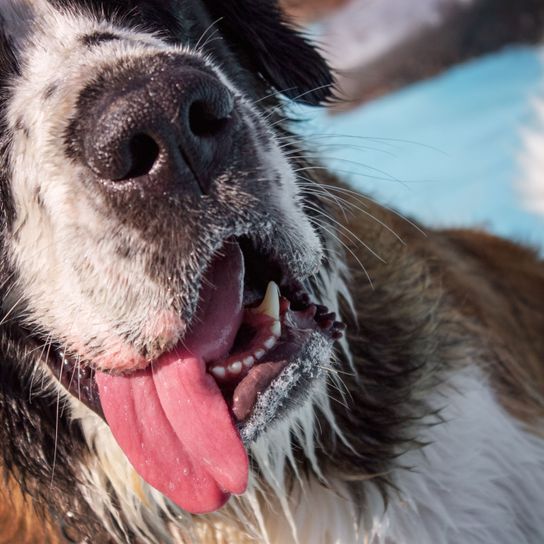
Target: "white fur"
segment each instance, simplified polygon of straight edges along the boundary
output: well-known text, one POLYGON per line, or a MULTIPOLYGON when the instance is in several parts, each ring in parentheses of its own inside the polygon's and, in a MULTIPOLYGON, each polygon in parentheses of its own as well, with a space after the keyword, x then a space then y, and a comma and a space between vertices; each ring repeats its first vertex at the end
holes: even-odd
POLYGON ((397 471, 396 481, 400 491, 383 517, 375 516, 370 533, 374 544, 396 543, 441 544, 463 542, 478 544, 535 544, 542 541, 544 533, 544 440, 531 434, 499 405, 489 385, 476 369, 470 368, 451 376, 441 389, 434 392, 430 401, 434 408, 441 409, 445 422, 427 429, 420 437, 431 444, 422 450, 406 454, 398 462, 414 469, 410 471, 397 471))
MULTIPOLYGON (((149 364, 140 352, 153 353, 153 348, 145 350, 159 338, 164 349, 175 345, 186 326, 173 310, 171 288, 158 283, 145 272, 151 254, 137 229, 125 226, 105 207, 91 203, 97 198, 96 191, 90 191, 80 182, 86 170, 67 159, 63 152, 67 120, 74 114, 79 94, 97 73, 126 59, 149 58, 160 52, 192 55, 207 63, 234 93, 242 95, 228 80, 221 70, 198 52, 168 45, 158 37, 94 20, 91 16, 76 12, 59 13, 42 0, 28 3, 22 0, 14 0, 3 8, 25 8, 28 37, 17 44, 22 58, 22 76, 13 81, 14 95, 9 103, 8 122, 14 133, 11 145, 12 193, 16 210, 15 235, 11 244, 18 280, 5 304, 8 310, 26 296, 25 318, 30 326, 47 331, 73 351, 103 368, 132 369, 149 364), (80 43, 80 37, 94 31, 110 31, 122 39, 90 49, 80 43), (48 85, 61 81, 59 91, 46 102, 42 96, 48 85), (123 259, 115 252, 121 241, 133 251, 131 259, 123 259), (15 128, 22 122, 31 136, 15 128)), ((270 151, 261 150, 256 137, 254 141, 263 165, 263 176, 279 177, 282 190, 271 194, 278 200, 272 217, 284 217, 283 232, 291 236, 295 265, 293 272, 301 275, 316 271, 321 258, 320 242, 301 209, 297 208, 295 178, 277 142, 272 138, 270 151)), ((249 123, 263 123, 245 100, 249 123)), ((187 257, 179 266, 191 267, 187 257)))
MULTIPOLYGON (((322 483, 315 479, 307 480, 300 473, 288 494, 285 476, 287 468, 295 468, 290 448, 289 431, 294 428, 315 471, 321 473, 313 452, 315 447, 314 406, 325 406, 327 419, 334 424, 327 399, 318 392, 313 406, 309 403, 289 422, 270 432, 251 448, 270 490, 266 499, 253 478, 248 492, 242 497, 232 499, 225 512, 211 515, 209 521, 220 532, 232 527, 232 514, 243 521, 242 528, 234 526, 235 530, 249 532, 258 543, 283 544, 455 544, 462 542, 473 544, 539 544, 544 533, 544 440, 530 433, 500 406, 485 378, 473 367, 454 373, 427 399, 431 408, 439 410, 444 423, 424 427, 417 437, 430 445, 402 454, 392 476, 398 492, 391 490, 387 509, 371 480, 354 482, 347 476, 322 474, 322 483), (367 500, 362 510, 351 500, 350 487, 355 485, 362 489, 367 500)), ((109 430, 97 417, 84 409, 80 414, 85 431, 98 450, 100 465, 86 468, 94 485, 91 489, 93 504, 102 504, 105 509, 112 498, 102 492, 105 478, 109 478, 122 500, 123 509, 146 542, 158 542, 144 537, 150 526, 156 532, 160 527, 158 513, 166 504, 159 494, 139 480, 113 439, 109 430), (146 505, 141 500, 142 494, 152 500, 146 505)), ((197 538, 199 527, 191 525, 191 518, 179 512, 178 516, 170 516, 170 523, 184 528, 184 538, 197 538)), ((164 536, 162 542, 176 542, 164 536)), ((425 423, 437 423, 434 417, 425 423)))

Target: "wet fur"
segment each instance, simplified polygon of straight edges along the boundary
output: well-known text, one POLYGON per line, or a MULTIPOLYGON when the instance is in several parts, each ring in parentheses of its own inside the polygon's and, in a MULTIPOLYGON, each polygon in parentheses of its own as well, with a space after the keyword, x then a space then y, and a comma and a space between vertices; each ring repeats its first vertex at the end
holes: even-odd
MULTIPOLYGON (((256 442, 250 450, 255 464, 247 496, 233 500, 225 510, 207 517, 190 517, 172 506, 136 476, 103 421, 85 407, 69 398, 47 372, 41 359, 47 348, 30 342, 19 326, 27 314, 8 314, 16 268, 10 254, 16 212, 5 157, 1 180, 3 245, 2 276, 4 311, 0 342, 0 439, 5 482, 0 520, 0 535, 17 535, 17 542, 42 542, 45 527, 54 543, 63 532, 74 542, 184 542, 223 543, 265 541, 327 544, 332 541, 380 544, 468 542, 539 542, 544 532, 541 510, 544 503, 544 363, 544 265, 535 251, 476 231, 424 231, 362 195, 351 194, 341 182, 321 169, 304 171, 313 182, 299 187, 308 216, 320 235, 326 257, 312 286, 326 304, 338 310, 349 325, 347 342, 337 348, 332 367, 327 370, 327 389, 313 389, 312 398, 256 442), (356 243, 346 252, 336 239, 346 227, 381 258, 356 243), (12 516, 1 517, 7 507, 12 516)), ((273 77, 278 69, 258 50, 236 61, 265 73, 269 83, 244 80, 244 74, 228 74, 258 97, 290 82, 273 77)), ((5 35, 0 60, 3 74, 21 72, 10 51, 10 37, 5 35)), ((248 28, 240 13, 232 7, 224 32, 235 40, 232 28, 248 28)), ((9 119, 4 115, 4 135, 39 129, 9 119)), ((176 32, 177 23, 166 6, 152 21, 161 20, 168 32, 176 32)), ((294 155, 304 154, 302 146, 283 128, 276 129, 294 155)), ((138 23, 150 20, 147 2, 139 2, 133 11, 138 23)), ((241 34, 238 47, 243 51, 256 36, 241 34)), ((306 168, 310 163, 296 158, 294 168, 306 168)), ((272 98, 263 110, 271 112, 278 103, 272 98)), ((9 153, 11 142, 3 136, 4 153, 9 153)), ((209 3, 214 18, 221 3, 209 3)), ((301 55, 301 66, 317 57, 301 55)), ((303 86, 316 86, 291 74, 303 86)), ((3 111, 13 102, 9 93, 3 111)), ((43 99, 53 91, 45 85, 43 99)))

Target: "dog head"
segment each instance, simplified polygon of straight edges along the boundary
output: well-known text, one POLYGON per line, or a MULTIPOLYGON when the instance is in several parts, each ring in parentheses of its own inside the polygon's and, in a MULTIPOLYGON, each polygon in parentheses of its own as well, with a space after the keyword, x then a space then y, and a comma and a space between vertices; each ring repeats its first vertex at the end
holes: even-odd
POLYGON ((82 402, 105 418, 125 454, 144 479, 178 505, 194 513, 218 509, 232 493, 243 493, 248 479, 247 445, 309 394, 330 357, 332 342, 341 335, 333 314, 309 300, 323 266, 323 231, 319 232, 297 185, 294 139, 284 130, 278 93, 312 105, 327 99, 332 77, 318 53, 283 20, 274 1, 217 2, 210 0, 178 1, 6 0, 0 4, 2 29, 2 176, 3 314, 22 345, 34 345, 38 369, 60 385, 72 404, 82 402))

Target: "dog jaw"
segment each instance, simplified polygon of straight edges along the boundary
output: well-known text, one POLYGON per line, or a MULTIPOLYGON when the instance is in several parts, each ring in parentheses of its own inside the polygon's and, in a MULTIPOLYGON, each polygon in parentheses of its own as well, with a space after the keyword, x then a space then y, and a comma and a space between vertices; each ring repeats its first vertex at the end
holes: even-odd
MULTIPOLYGON (((196 309, 203 271, 227 238, 248 237, 298 280, 321 272, 322 244, 303 209, 294 172, 266 118, 208 58, 186 48, 173 46, 153 35, 127 30, 112 24, 100 23, 87 14, 58 12, 45 2, 24 4, 28 16, 25 37, 16 43, 21 72, 10 83, 13 90, 7 103, 10 188, 16 213, 4 240, 13 276, 3 310, 46 346, 52 340, 78 360, 116 373, 141 369, 179 343, 196 309), (78 113, 78 97, 96 77, 120 63, 143 59, 149 63, 158 54, 190 55, 207 66, 238 97, 248 137, 248 155, 254 155, 254 169, 218 179, 217 200, 207 213, 203 206, 187 212, 195 236, 182 231, 187 217, 142 225, 129 212, 116 214, 101 191, 90 186, 81 167, 64 150, 69 121, 78 113), (102 31, 118 38, 90 47, 84 38, 102 31), (171 227, 168 237, 156 247, 149 240, 165 226, 171 227)), ((37 374, 54 387, 56 398, 68 403, 76 420, 81 419, 85 437, 99 456, 86 458, 81 470, 86 480, 81 492, 97 513, 102 510, 116 516, 108 486, 113 485, 124 510, 123 517, 145 533, 166 534, 161 516, 183 515, 175 506, 135 476, 124 454, 117 448, 110 458, 105 449, 112 450, 111 433, 100 419, 64 390, 55 376, 42 368, 50 348, 44 347, 37 365, 37 374), (93 489, 101 498, 88 496, 93 489), (129 480, 119 484, 120 474, 129 480), (100 440, 92 431, 99 428, 100 440)), ((311 366, 323 366, 307 395, 320 398, 322 409, 328 405, 323 378, 331 353, 329 344, 321 353, 312 352, 311 366)), ((283 427, 303 426, 308 453, 313 458, 314 417, 310 408, 297 411, 283 427)), ((282 446, 286 453, 295 447, 286 440, 282 446)), ((117 534, 118 529, 107 521, 108 529, 117 534)), ((168 211, 180 213, 180 207, 172 206, 168 211)), ((278 454, 277 465, 284 463, 278 454)))
MULTIPOLYGON (((163 234, 168 233, 170 248, 151 243, 142 226, 113 211, 102 194, 86 182, 83 170, 63 152, 68 120, 77 114, 78 95, 99 73, 135 59, 149 59, 158 54, 189 55, 209 64, 200 54, 169 45, 150 34, 135 33, 79 15, 61 14, 39 3, 42 10, 28 47, 22 51, 22 76, 12 83, 17 87, 7 115, 13 135, 11 159, 12 189, 16 212, 11 244, 11 259, 18 278, 10 296, 14 314, 22 317, 30 329, 52 336, 70 352, 100 368, 110 368, 120 371, 143 367, 166 350, 173 347, 185 333, 186 325, 195 311, 201 273, 225 238, 258 230, 264 245, 272 245, 296 276, 303 277, 316 272, 321 258, 320 242, 301 209, 294 176, 273 135, 250 104, 220 70, 210 65, 221 81, 240 97, 244 117, 260 177, 253 181, 247 172, 235 173, 238 180, 224 180, 218 190, 218 211, 195 210, 194 221, 199 214, 199 239, 194 243, 183 234, 186 222, 167 219, 163 234), (90 48, 82 44, 81 36, 108 31, 120 39, 90 48), (167 261, 160 268, 156 263, 161 259, 167 261), (257 192, 263 193, 260 208, 257 192), (237 210, 232 207, 235 200, 240 206, 237 210)), ((182 205, 166 212, 184 214, 182 205)))

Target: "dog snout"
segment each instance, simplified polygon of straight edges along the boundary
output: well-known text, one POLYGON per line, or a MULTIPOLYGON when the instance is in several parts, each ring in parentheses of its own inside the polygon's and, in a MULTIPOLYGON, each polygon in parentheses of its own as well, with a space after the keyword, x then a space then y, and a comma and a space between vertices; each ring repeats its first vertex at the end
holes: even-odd
POLYGON ((101 181, 118 190, 138 190, 144 193, 187 193, 193 195, 208 194, 215 178, 228 166, 229 154, 237 121, 234 96, 206 67, 195 66, 178 59, 152 62, 153 68, 143 65, 119 75, 102 88, 96 87, 89 94, 94 96, 85 113, 87 121, 79 129, 82 133, 82 160, 101 181))

